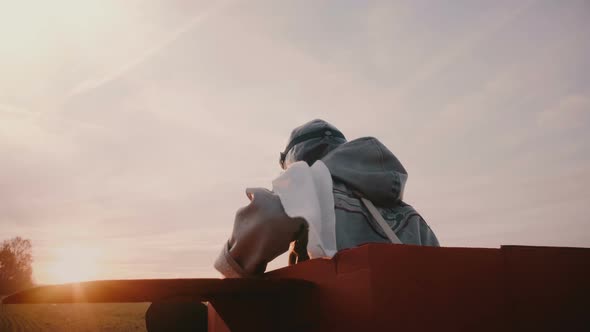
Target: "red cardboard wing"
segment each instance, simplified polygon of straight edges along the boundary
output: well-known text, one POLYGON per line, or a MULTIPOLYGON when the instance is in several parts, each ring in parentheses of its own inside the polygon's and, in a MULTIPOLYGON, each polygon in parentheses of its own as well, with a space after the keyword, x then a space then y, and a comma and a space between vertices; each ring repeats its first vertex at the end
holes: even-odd
POLYGON ((155 279, 133 280, 104 280, 35 287, 9 296, 3 299, 3 304, 34 303, 68 303, 85 302, 89 303, 144 302, 171 301, 179 302, 188 301, 208 301, 217 297, 233 296, 237 297, 258 296, 287 296, 292 293, 305 292, 310 290, 313 284, 303 280, 253 278, 251 279, 155 279))
POLYGON ((574 248, 507 246, 497 249, 463 248, 438 248, 403 245, 371 244, 352 249, 341 251, 333 259, 315 259, 268 273, 262 279, 200 279, 100 281, 34 288, 5 298, 3 303, 114 302, 188 301, 209 301, 209 331, 447 331, 545 331, 586 329, 590 322, 586 304, 590 296, 590 249, 574 248))
POLYGON ((305 279, 318 285, 314 292, 315 305, 320 317, 314 324, 314 331, 477 331, 545 331, 586 329, 590 322, 587 302, 590 297, 590 249, 577 248, 505 246, 499 249, 459 248, 440 248, 404 245, 370 244, 353 249, 341 251, 332 260, 313 260, 268 273, 269 277, 305 279))
MULTIPOLYGON (((277 325, 296 330, 309 330, 312 319, 305 314, 310 312, 311 294, 314 287, 313 283, 303 280, 296 280, 280 278, 252 278, 250 279, 157 279, 135 280, 104 280, 37 287, 14 294, 3 299, 3 304, 36 303, 67 303, 82 302, 93 303, 104 302, 108 303, 121 302, 150 302, 165 301, 169 302, 208 301, 217 308, 215 317, 219 321, 216 328, 226 330, 228 325, 236 331, 242 330, 249 331, 257 330, 264 331, 276 330, 277 325), (296 313, 299 319, 293 318, 296 313), (297 308, 304 308, 303 312, 297 308)), ((211 322, 210 327, 216 326, 211 322)))

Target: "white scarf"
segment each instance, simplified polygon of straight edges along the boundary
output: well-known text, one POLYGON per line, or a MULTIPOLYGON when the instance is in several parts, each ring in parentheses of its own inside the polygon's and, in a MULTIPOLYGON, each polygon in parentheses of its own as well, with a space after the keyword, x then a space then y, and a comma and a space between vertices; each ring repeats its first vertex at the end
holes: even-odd
POLYGON ((309 226, 308 245, 307 249, 311 258, 331 257, 337 252, 335 228, 335 220, 334 199, 332 189, 333 185, 331 175, 325 164, 321 161, 316 161, 310 168, 304 160, 290 165, 288 169, 272 182, 273 186, 273 192, 279 196, 286 214, 292 218, 300 217, 305 219, 309 226))

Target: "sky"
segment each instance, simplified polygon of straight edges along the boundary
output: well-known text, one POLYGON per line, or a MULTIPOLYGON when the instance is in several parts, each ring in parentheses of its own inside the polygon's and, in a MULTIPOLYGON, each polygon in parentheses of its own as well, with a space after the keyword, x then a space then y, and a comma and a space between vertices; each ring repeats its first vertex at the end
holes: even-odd
MULTIPOLYGON (((243 189, 255 186, 271 187, 271 180, 280 174, 278 158, 293 128, 318 117, 333 123, 350 139, 374 135, 393 151, 410 173, 404 199, 421 213, 445 247, 497 247, 511 244, 590 247, 590 1, 322 1, 56 0, 49 2, 0 0, 0 240, 19 235, 33 240, 35 280, 40 283, 66 282, 63 274, 98 279, 135 278, 217 277, 212 264, 231 230, 236 209, 248 203, 243 189)), ((283 255, 270 268, 287 265, 283 255)))

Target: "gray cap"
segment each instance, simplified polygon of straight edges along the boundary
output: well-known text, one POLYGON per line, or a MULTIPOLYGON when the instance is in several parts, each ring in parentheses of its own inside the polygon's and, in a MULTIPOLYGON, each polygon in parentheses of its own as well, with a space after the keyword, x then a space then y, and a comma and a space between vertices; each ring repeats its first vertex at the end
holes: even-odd
POLYGON ((346 138, 336 127, 325 121, 320 119, 315 119, 300 126, 294 129, 291 134, 287 145, 285 149, 281 154, 280 164, 283 169, 289 164, 299 161, 304 161, 311 165, 316 161, 320 159, 339 145, 346 143, 346 138))

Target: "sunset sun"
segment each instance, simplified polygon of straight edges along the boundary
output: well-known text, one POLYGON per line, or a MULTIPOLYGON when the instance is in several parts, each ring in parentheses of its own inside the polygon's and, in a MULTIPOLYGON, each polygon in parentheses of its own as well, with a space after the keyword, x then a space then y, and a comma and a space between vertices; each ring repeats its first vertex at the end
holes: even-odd
POLYGON ((97 279, 100 267, 98 262, 99 256, 99 250, 95 248, 75 247, 65 247, 57 250, 54 263, 52 264, 51 271, 51 281, 55 283, 63 283, 83 281, 97 279))

